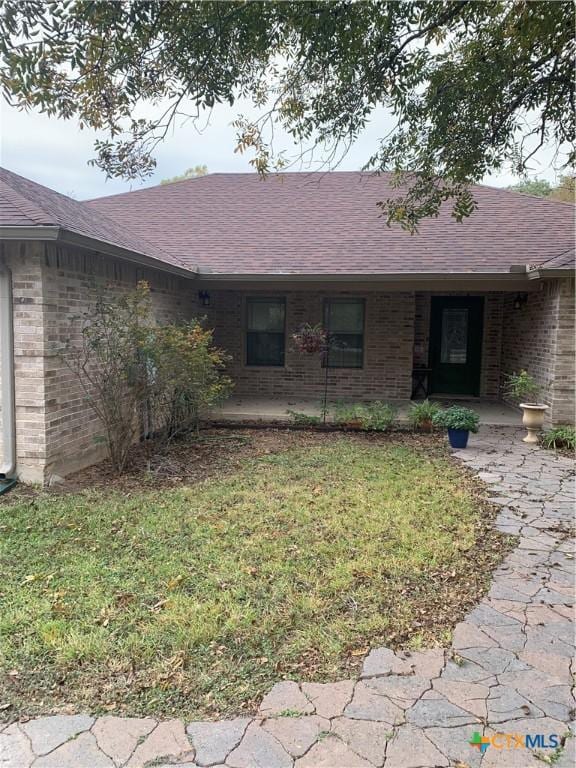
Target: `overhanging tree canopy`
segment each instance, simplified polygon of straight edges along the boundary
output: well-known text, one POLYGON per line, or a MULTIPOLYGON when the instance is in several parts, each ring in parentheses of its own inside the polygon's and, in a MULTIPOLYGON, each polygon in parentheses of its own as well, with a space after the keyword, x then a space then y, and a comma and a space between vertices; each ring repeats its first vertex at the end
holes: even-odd
POLYGON ((573 4, 569 2, 431 2, 424 0, 409 2, 158 2, 108 2, 81 0, 8 2, 3 5, 0 19, 1 85, 9 102, 63 118, 76 118, 80 125, 105 131, 109 137, 97 143, 95 163, 110 175, 133 178, 153 172, 154 150, 174 121, 191 103, 196 115, 222 102, 234 105, 239 97, 249 97, 263 112, 258 120, 237 117, 239 151, 254 150, 253 165, 262 174, 285 166, 286 158, 275 155, 270 137, 274 124, 281 124, 298 144, 314 142, 328 146, 332 160, 355 140, 379 105, 389 108, 397 126, 379 141, 365 168, 397 171, 401 180, 410 179, 394 199, 380 202, 388 218, 412 230, 423 216, 436 215, 442 202, 451 198, 455 217, 462 220, 475 206, 468 184, 512 161, 516 173, 524 173, 536 148, 551 143, 562 153, 565 166, 575 163, 573 4), (144 102, 158 107, 153 118, 135 117, 144 102))

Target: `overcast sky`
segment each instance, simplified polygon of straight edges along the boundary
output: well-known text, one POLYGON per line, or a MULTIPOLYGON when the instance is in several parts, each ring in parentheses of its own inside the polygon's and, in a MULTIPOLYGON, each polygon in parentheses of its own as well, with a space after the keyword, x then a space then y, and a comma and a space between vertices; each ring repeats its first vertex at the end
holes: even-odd
MULTIPOLYGON (((235 153, 235 129, 230 125, 240 111, 247 117, 255 113, 249 106, 240 104, 232 108, 220 105, 212 113, 209 124, 199 133, 190 122, 176 128, 156 152, 157 166, 154 175, 142 182, 127 182, 119 180, 107 180, 103 172, 86 164, 94 155, 93 145, 95 133, 87 131, 80 131, 74 121, 57 120, 32 112, 21 112, 2 103, 0 107, 1 128, 0 141, 0 164, 8 169, 77 199, 96 197, 159 183, 161 179, 183 173, 187 168, 200 164, 207 165, 209 172, 250 172, 249 156, 235 153)), ((359 170, 376 148, 378 137, 384 135, 391 126, 390 118, 382 108, 374 113, 372 122, 339 165, 339 170, 359 170)), ((552 152, 545 150, 533 161, 534 175, 555 182, 557 175, 552 165, 552 152)), ((485 182, 495 186, 507 186, 516 180, 509 173, 486 177, 485 182)), ((289 139, 279 131, 276 141, 276 148, 292 149, 289 139)), ((293 170, 315 170, 307 166, 293 170)))

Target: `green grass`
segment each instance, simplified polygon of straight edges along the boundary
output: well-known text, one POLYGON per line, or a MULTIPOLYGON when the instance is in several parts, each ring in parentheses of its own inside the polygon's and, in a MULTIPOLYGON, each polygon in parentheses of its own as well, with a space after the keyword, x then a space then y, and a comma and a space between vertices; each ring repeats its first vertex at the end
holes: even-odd
POLYGON ((418 645, 448 640, 450 628, 485 588, 503 547, 463 470, 446 457, 399 444, 332 436, 321 443, 246 460, 228 476, 210 478, 193 486, 134 493, 88 489, 75 495, 42 494, 1 506, 0 665, 8 674, 6 687, 13 711, 56 711, 66 703, 85 710, 209 717, 248 710, 274 682, 285 677, 328 681, 350 674, 369 645, 418 645))

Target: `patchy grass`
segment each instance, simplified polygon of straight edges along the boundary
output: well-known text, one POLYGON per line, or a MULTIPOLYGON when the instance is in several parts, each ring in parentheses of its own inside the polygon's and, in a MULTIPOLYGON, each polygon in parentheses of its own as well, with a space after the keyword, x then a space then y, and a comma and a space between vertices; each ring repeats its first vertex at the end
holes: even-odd
POLYGON ((490 526, 491 510, 481 500, 476 483, 433 441, 331 434, 311 437, 303 434, 288 437, 289 449, 255 451, 253 435, 245 437, 246 449, 236 447, 231 469, 190 485, 92 487, 73 493, 16 494, 1 510, 0 657, 8 715, 75 709, 212 718, 250 710, 275 681, 284 678, 335 680, 354 673, 368 647, 379 644, 416 647, 449 642, 451 627, 482 594, 507 544, 490 526))

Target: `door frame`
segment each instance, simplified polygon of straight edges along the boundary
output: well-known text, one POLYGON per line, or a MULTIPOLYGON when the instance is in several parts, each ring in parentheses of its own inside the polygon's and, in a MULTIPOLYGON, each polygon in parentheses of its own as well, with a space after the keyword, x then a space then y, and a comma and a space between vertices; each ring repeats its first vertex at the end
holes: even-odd
POLYGON ((480 393, 483 362, 485 296, 466 296, 440 295, 430 297, 430 309, 428 363, 430 369, 428 387, 430 395, 442 394, 466 397, 479 397, 480 393), (468 326, 468 348, 474 356, 473 368, 470 378, 474 380, 472 386, 468 387, 471 391, 457 393, 444 392, 434 385, 440 352, 442 320, 442 310, 449 307, 474 309, 474 322, 468 326))

